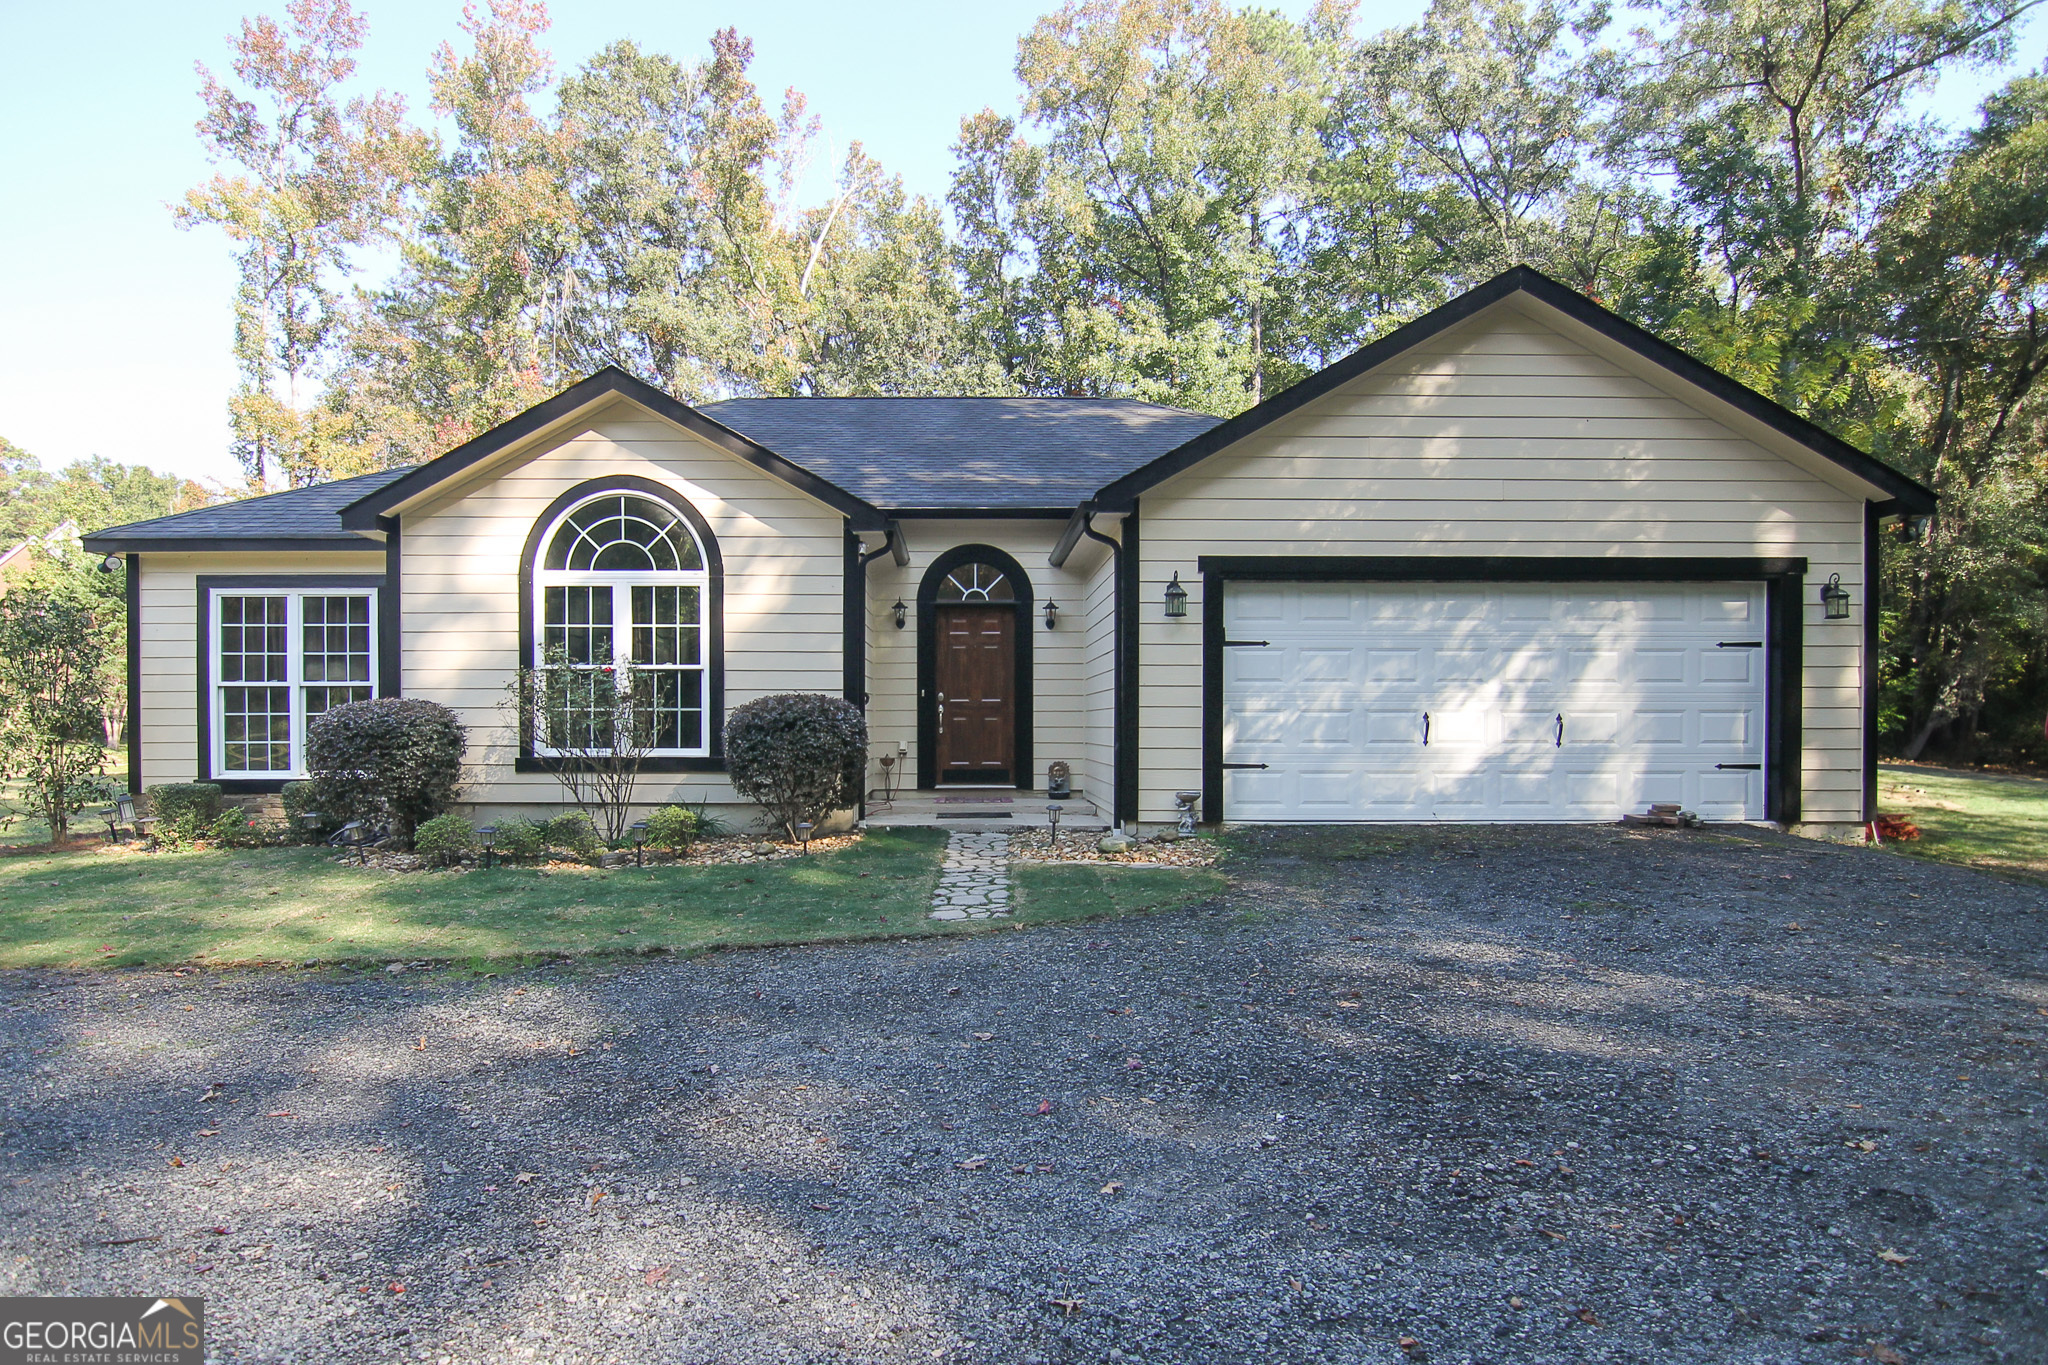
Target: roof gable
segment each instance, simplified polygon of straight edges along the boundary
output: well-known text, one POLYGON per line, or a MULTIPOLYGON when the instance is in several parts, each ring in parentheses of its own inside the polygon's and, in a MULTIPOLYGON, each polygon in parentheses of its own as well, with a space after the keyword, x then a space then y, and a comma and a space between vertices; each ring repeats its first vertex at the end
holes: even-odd
POLYGON ((409 470, 398 468, 191 510, 143 522, 103 529, 83 538, 84 547, 96 553, 229 549, 244 550, 380 550, 378 541, 343 530, 338 514, 341 508, 403 477, 409 470))
POLYGON ((705 442, 764 471, 847 516, 856 530, 880 529, 887 520, 879 508, 675 398, 613 367, 607 367, 432 461, 415 468, 340 509, 341 526, 361 531, 377 526, 380 517, 521 442, 610 398, 623 397, 684 429, 705 442))
POLYGON ((1501 274, 1099 489, 1092 501, 1096 511, 1128 511, 1139 495, 1497 304, 1520 294, 1574 322, 1887 494, 1898 511, 1931 513, 1936 495, 1921 484, 1573 290, 1528 267, 1520 265, 1501 274))

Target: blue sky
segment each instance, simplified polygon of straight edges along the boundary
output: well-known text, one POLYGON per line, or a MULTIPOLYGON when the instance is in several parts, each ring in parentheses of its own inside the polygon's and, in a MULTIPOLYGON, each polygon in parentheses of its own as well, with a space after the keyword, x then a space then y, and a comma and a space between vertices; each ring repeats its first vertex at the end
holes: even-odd
MULTIPOLYGON (((245 0, 124 1, 87 8, 0 0, 0 182, 6 189, 0 244, 0 433, 55 466, 94 454, 221 481, 234 478, 224 411, 235 378, 229 354, 232 266, 227 242, 217 232, 176 229, 166 206, 213 172, 196 143, 196 60, 225 71, 228 38, 244 14, 284 8, 245 0)), ((755 40, 755 77, 765 92, 797 86, 825 124, 820 163, 855 138, 918 193, 943 195, 959 118, 986 105, 1015 112, 1015 42, 1055 0, 866 4, 757 0, 747 5, 610 0, 552 5, 551 48, 564 71, 619 36, 689 59, 702 53, 713 30, 731 24, 755 40)), ((371 25, 360 79, 404 94, 416 117, 425 118, 425 67, 439 42, 459 39, 459 0, 358 0, 371 25)), ((1995 77, 1964 72, 1947 81, 1931 103, 1942 118, 1963 122, 1995 77)), ((1414 20, 1425 0, 1385 0, 1360 5, 1358 24, 1370 30, 1414 20)), ((2020 67, 2041 63, 2047 28, 2022 33, 2020 67)), ((1284 0, 1276 7, 1298 16, 1305 0, 1284 0)))

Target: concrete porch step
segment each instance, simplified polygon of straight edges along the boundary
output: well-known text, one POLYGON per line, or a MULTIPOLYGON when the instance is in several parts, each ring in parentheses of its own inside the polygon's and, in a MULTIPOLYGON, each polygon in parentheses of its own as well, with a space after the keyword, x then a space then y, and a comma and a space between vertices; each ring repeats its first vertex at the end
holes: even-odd
POLYGON ((869 828, 930 827, 979 832, 1044 829, 1048 826, 1047 806, 1060 806, 1062 830, 1108 829, 1111 822, 1086 797, 1077 796, 1060 802, 1049 801, 1042 792, 1021 791, 1014 788, 951 788, 900 793, 890 802, 869 799, 866 820, 869 828))

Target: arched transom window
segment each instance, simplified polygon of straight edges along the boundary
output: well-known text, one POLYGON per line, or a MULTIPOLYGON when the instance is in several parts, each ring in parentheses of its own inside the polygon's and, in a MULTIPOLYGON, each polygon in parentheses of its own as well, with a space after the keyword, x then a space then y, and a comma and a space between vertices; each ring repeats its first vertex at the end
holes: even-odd
POLYGON ((982 563, 974 562, 961 565, 948 574, 937 590, 937 600, 942 603, 979 602, 1010 602, 1014 600, 1014 593, 1006 575, 995 567, 982 563))
POLYGON ((704 551, 688 522, 653 497, 608 491, 589 498, 564 511, 547 533, 534 577, 536 633, 534 667, 546 672, 568 669, 567 686, 551 689, 552 706, 540 742, 552 748, 583 751, 611 748, 612 709, 604 703, 606 690, 623 671, 632 677, 635 721, 647 728, 641 739, 651 755, 696 756, 709 753, 706 618, 708 583, 704 551))

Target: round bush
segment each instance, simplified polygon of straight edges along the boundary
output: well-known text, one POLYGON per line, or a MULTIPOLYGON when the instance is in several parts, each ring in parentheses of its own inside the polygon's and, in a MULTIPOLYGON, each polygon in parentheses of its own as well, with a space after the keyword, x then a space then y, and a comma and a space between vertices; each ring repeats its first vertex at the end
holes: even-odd
POLYGON ((773 694, 734 708, 725 725, 727 771, 738 793, 760 805, 794 840, 799 823, 821 824, 829 814, 858 804, 866 763, 867 731, 863 712, 849 701, 821 694, 773 694))
POLYGON ((578 811, 561 814, 548 821, 542 828, 547 847, 565 850, 580 857, 588 858, 598 853, 599 841, 593 823, 587 814, 578 811))
POLYGON ((646 842, 654 847, 667 849, 679 857, 686 856, 699 835, 701 822, 697 813, 682 806, 670 805, 654 812, 647 819, 646 842))
POLYGON ((158 784, 147 789, 148 810, 156 820, 153 832, 160 843, 170 847, 180 847, 212 835, 223 811, 223 789, 219 784, 208 782, 158 784))
POLYGON ((545 851, 546 843, 543 826, 521 817, 511 817, 498 823, 493 847, 496 856, 509 861, 537 857, 545 851))
POLYGON ((464 816, 451 812, 435 816, 421 823, 414 832, 414 851, 442 865, 453 863, 477 846, 475 829, 464 816))
POLYGON ((342 822, 354 820, 390 827, 391 836, 403 847, 410 847, 418 825, 444 812, 455 803, 466 742, 464 729, 452 711, 440 704, 416 698, 380 698, 336 706, 314 721, 308 730, 307 753, 313 806, 342 822))

